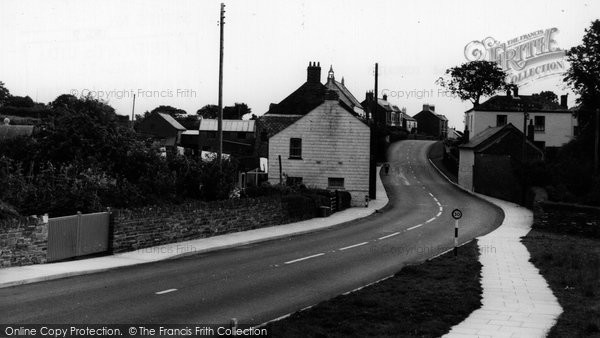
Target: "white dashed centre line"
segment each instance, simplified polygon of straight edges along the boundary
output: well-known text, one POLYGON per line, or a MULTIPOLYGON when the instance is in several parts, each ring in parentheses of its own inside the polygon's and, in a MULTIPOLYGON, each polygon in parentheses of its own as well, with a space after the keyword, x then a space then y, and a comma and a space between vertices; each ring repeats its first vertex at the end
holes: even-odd
POLYGON ((426 223, 433 222, 431 221, 435 220, 435 217, 434 217, 430 219, 425 222, 426 223))
POLYGON ((408 228, 407 231, 409 231, 420 227, 424 225, 422 224, 418 224, 418 225, 408 228))
POLYGON ((377 239, 381 240, 386 239, 397 235, 401 233, 400 232, 396 232, 379 238, 377 239))
POLYGON ((368 242, 364 242, 356 244, 341 248, 338 250, 342 251, 353 248, 361 246, 368 244, 368 242))
POLYGON ((160 295, 172 292, 177 291, 177 289, 169 289, 161 291, 155 293, 156 295, 160 295))
POLYGON ((302 261, 317 257, 325 255, 325 253, 321 253, 313 255, 297 259, 285 262, 284 264, 291 264, 302 261))

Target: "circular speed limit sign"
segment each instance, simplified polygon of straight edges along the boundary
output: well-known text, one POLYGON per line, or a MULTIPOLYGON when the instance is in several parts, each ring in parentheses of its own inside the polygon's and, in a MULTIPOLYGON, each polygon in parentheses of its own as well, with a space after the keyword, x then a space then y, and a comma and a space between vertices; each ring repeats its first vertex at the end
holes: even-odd
POLYGON ((458 209, 454 209, 452 212, 452 217, 457 220, 461 218, 462 216, 462 212, 458 209))

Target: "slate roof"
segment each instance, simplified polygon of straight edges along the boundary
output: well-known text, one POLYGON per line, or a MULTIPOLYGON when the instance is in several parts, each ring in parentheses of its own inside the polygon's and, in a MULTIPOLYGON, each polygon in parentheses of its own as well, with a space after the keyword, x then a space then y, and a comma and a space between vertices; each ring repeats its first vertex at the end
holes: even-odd
POLYGON ((30 125, 0 125, 0 140, 6 140, 14 138, 21 136, 31 136, 33 132, 34 126, 30 125))
POLYGON ((340 100, 344 103, 351 108, 358 107, 363 110, 361 103, 353 95, 347 88, 344 84, 339 82, 334 79, 330 79, 325 85, 329 90, 333 90, 337 92, 340 100))
POLYGON ((171 115, 159 112, 158 114, 176 129, 179 130, 186 130, 186 128, 184 127, 171 116, 171 115))
MULTIPOLYGON (((240 120, 222 119, 222 131, 241 132, 255 132, 255 120, 240 120)), ((218 131, 218 119, 201 119, 198 130, 203 131, 218 131)))
POLYGON ((558 112, 560 113, 569 112, 569 109, 564 108, 559 104, 546 99, 544 97, 537 95, 521 95, 517 96, 497 95, 492 97, 483 103, 479 104, 478 108, 472 108, 467 111, 468 112, 475 110, 478 111, 499 111, 516 112, 523 111, 523 107, 526 106, 529 112, 558 112))
POLYGON ((256 121, 257 128, 258 128, 262 131, 267 131, 267 137, 269 138, 283 130, 295 122, 303 116, 298 114, 297 115, 283 114, 274 114, 268 113, 259 117, 256 121))
POLYGON ((327 89, 321 82, 306 82, 280 102, 281 103, 271 105, 269 110, 267 113, 271 114, 288 115, 304 115, 311 111, 323 102, 327 89))

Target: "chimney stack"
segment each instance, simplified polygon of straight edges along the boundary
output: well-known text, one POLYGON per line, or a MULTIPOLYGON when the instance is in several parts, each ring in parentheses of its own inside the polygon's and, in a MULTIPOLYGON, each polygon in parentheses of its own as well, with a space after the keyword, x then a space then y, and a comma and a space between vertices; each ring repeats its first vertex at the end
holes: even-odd
POLYGON ((321 83, 321 71, 320 62, 309 62, 309 65, 307 69, 307 82, 312 83, 321 83))
POLYGON ((386 95, 388 94, 383 94, 383 100, 386 101, 387 101, 388 96, 386 95))
POLYGON ((517 85, 513 85, 513 93, 515 97, 518 97, 519 95, 518 91, 518 87, 517 85))
POLYGON ((373 101, 374 97, 373 92, 369 91, 367 91, 366 94, 365 98, 367 102, 369 102, 373 101))
POLYGON ((429 111, 429 104, 423 104, 423 111, 429 111))
POLYGON ((567 102, 568 94, 564 94, 566 95, 561 95, 560 99, 560 104, 561 108, 568 109, 567 102))

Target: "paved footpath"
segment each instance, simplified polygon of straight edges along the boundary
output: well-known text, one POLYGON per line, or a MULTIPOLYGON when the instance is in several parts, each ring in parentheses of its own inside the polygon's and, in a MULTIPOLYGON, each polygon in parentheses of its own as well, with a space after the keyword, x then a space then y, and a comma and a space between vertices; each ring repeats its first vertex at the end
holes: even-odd
POLYGON ((483 290, 482 307, 474 312, 465 320, 452 328, 445 337, 545 337, 562 312, 562 308, 535 266, 529 262, 530 254, 519 239, 530 231, 533 220, 533 212, 516 204, 482 195, 477 195, 504 209, 505 218, 501 226, 493 232, 478 238, 482 268, 481 282, 483 290))
MULTIPOLYGON (((97 272, 104 271, 115 268, 153 262, 236 247, 254 243, 288 237, 323 229, 360 218, 367 217, 385 206, 389 201, 381 179, 377 174, 377 199, 370 201, 368 207, 354 207, 333 214, 326 218, 315 218, 303 221, 240 232, 170 244, 141 249, 117 254, 93 258, 46 264, 40 264, 0 269, 0 288, 97 272)), ((378 167, 376 172, 380 172, 381 167, 378 167)))

